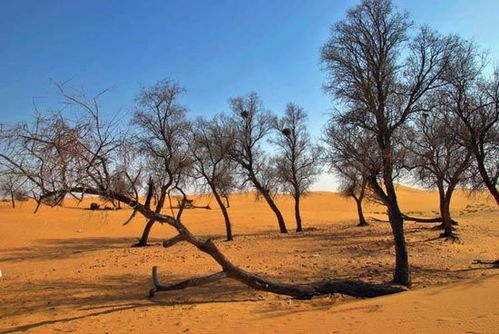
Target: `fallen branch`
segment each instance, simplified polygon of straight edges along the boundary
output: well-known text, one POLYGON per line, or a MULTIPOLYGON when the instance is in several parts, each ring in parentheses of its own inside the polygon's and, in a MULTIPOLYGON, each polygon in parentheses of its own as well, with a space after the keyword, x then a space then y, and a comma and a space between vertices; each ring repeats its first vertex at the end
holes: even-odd
POLYGON ((227 275, 224 271, 220 272, 210 275, 201 277, 193 278, 186 280, 182 281, 178 283, 166 285, 159 282, 157 275, 157 268, 155 265, 152 269, 152 278, 154 287, 150 291, 149 296, 152 297, 154 296, 156 292, 163 291, 167 291, 183 289, 189 287, 199 286, 214 282, 227 277, 227 275))
MULTIPOLYGON (((181 289, 208 283, 227 277, 237 280, 248 286, 258 290, 291 296, 300 299, 309 299, 317 295, 337 293, 358 297, 374 297, 406 291, 404 287, 386 284, 373 284, 359 281, 343 280, 333 280, 317 282, 306 284, 292 284, 280 282, 264 278, 246 271, 234 265, 218 248, 210 239, 202 240, 193 235, 181 221, 171 216, 162 214, 154 211, 126 195, 108 190, 105 194, 134 208, 145 217, 169 225, 177 230, 178 235, 165 243, 167 247, 185 240, 202 252, 207 254, 222 267, 222 271, 218 273, 204 277, 194 278, 178 283, 166 285, 160 283, 157 276, 157 269, 153 267, 152 279, 154 287, 149 291, 152 296, 159 291, 181 289)), ((58 194, 62 192, 84 192, 88 194, 101 195, 104 190, 84 187, 76 187, 68 190, 61 190, 58 194)), ((44 196, 50 196, 54 193, 48 193, 44 196)))
POLYGON ((348 280, 336 280, 322 281, 301 285, 282 283, 260 277, 252 274, 240 269, 228 271, 223 271, 213 274, 205 276, 193 278, 176 283, 167 285, 160 283, 157 274, 157 266, 152 267, 152 280, 154 287, 149 291, 150 298, 160 291, 167 291, 185 289, 183 288, 198 286, 214 282, 226 278, 231 278, 239 281, 244 284, 257 290, 292 296, 298 299, 310 299, 315 296, 335 293, 344 294, 356 297, 374 297, 406 291, 406 288, 392 285, 374 284, 348 280))
POLYGON ((473 264, 488 265, 493 265, 495 267, 499 267, 499 259, 494 261, 489 261, 477 259, 476 258, 473 262, 473 264))
MULTIPOLYGON (((406 221, 412 221, 418 223, 442 223, 443 219, 440 217, 428 218, 414 217, 403 214, 402 215, 403 219, 406 221)), ((385 220, 373 217, 371 217, 368 219, 378 222, 390 222, 387 220, 385 220)), ((459 224, 456 220, 452 220, 452 225, 456 225, 455 226, 459 224)))
MULTIPOLYGON (((403 219, 409 221, 413 221, 419 223, 442 223, 443 221, 442 217, 427 218, 415 217, 409 216, 405 214, 402 214, 403 219)), ((458 225, 458 222, 454 220, 452 220, 452 224, 454 225, 458 225)))
POLYGON ((185 240, 185 237, 179 234, 173 238, 163 241, 163 247, 166 248, 170 247, 178 243, 185 240))

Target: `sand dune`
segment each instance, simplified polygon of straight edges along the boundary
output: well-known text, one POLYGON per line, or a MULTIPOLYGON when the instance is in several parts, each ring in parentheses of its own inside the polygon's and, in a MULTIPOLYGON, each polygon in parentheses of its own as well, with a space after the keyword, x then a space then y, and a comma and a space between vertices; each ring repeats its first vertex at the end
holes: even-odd
MULTIPOLYGON (((173 236, 174 231, 165 226, 155 225, 152 234, 153 246, 139 249, 129 247, 140 234, 145 220, 138 217, 126 226, 121 226, 131 212, 128 208, 117 211, 90 211, 85 209, 93 199, 88 199, 77 208, 75 201, 67 200, 64 208, 42 208, 38 214, 32 214, 33 203, 25 202, 16 209, 9 208, 7 203, 0 203, 0 269, 4 275, 0 279, 0 333, 18 331, 38 333, 72 332, 117 333, 139 332, 160 333, 223 333, 227 332, 260 333, 493 333, 498 331, 499 315, 497 269, 472 264, 474 259, 496 259, 498 255, 499 230, 497 226, 499 211, 485 193, 470 197, 460 190, 454 199, 452 211, 460 226, 461 243, 452 244, 437 238, 439 232, 431 230, 432 225, 407 223, 406 227, 414 285, 410 292, 368 300, 360 300, 337 295, 301 301, 251 290, 236 282, 228 280, 202 287, 158 294, 154 299, 147 298, 151 266, 158 264, 162 281, 173 281, 218 270, 214 262, 185 243, 166 250, 159 245, 160 240, 173 236)), ((187 210, 184 220, 196 234, 212 237, 230 258, 241 267, 282 281, 301 282, 332 278, 350 278, 376 282, 389 281, 393 267, 393 247, 388 223, 377 222, 365 228, 356 228, 354 203, 334 193, 321 192, 310 194, 303 203, 304 233, 279 234, 272 212, 252 194, 236 194, 232 196, 230 212, 234 224, 235 242, 223 242, 224 229, 219 210, 187 210)), ((402 210, 413 215, 434 216, 437 209, 436 192, 399 187, 402 210)), ((282 196, 278 200, 291 231, 293 227, 292 199, 282 196)), ((384 208, 371 204, 366 206, 366 217, 384 218, 384 208)), ((195 198, 199 204, 211 202, 209 197, 195 198)))

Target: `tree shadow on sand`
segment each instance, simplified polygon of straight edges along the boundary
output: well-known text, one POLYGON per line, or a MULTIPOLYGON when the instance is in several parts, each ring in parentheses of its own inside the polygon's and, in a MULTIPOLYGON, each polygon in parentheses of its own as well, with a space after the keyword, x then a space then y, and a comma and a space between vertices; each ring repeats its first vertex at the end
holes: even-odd
MULTIPOLYGON (((79 281, 37 281, 30 284, 28 293, 27 287, 17 284, 8 287, 9 295, 3 298, 3 302, 0 306, 0 334, 26 330, 46 325, 82 319, 89 317, 131 309, 182 305, 187 306, 208 303, 220 303, 250 301, 256 301, 261 299, 261 294, 233 280, 225 280, 204 286, 177 291, 164 292, 150 299, 146 294, 151 285, 149 276, 123 275, 108 275, 101 278, 98 283, 79 281), (15 318, 39 313, 40 314, 47 313, 46 320, 38 322, 4 327, 8 323, 15 322, 15 318)), ((182 278, 162 275, 165 281, 175 281, 182 278)))
MULTIPOLYGON (((84 253, 103 250, 124 249, 128 249, 132 243, 136 242, 137 238, 111 237, 88 237, 84 238, 47 239, 38 240, 34 246, 5 249, 0 249, 0 262, 16 262, 29 260, 34 261, 54 260, 70 258, 77 256, 84 253)), ((150 240, 150 244, 160 244, 163 239, 159 239, 155 238, 150 240)))

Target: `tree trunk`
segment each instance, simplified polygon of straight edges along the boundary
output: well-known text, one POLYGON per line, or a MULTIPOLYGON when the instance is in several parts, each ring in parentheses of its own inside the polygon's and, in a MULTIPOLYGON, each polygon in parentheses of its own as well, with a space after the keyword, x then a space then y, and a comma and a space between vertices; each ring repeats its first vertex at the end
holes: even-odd
POLYGON ((367 226, 369 225, 365 219, 363 212, 362 205, 362 200, 361 198, 357 198, 354 196, 352 196, 354 199, 356 203, 359 220, 359 224, 358 222, 357 226, 367 226))
POLYGON ((288 233, 284 220, 284 219, 280 211, 276 205, 274 201, 270 195, 266 190, 262 190, 262 194, 269 205, 273 211, 277 218, 280 231, 280 233, 288 233))
POLYGON ((455 185, 450 184, 447 188, 447 191, 445 191, 443 184, 439 184, 439 189, 440 209, 442 220, 442 226, 445 232, 441 234, 440 237, 455 240, 457 240, 457 236, 453 233, 453 221, 451 217, 450 210, 450 205, 451 199, 455 185))
POLYGON ((294 198, 295 200, 295 208, 294 206, 295 212, 295 217, 297 228, 296 227, 296 232, 302 232, 302 222, 300 212, 300 194, 295 194, 294 198))
POLYGON ((278 223, 279 228, 281 233, 288 233, 283 216, 272 198, 269 193, 269 191, 264 188, 259 181, 253 171, 247 168, 249 172, 249 176, 251 181, 257 190, 264 198, 276 216, 278 223))
POLYGON ((411 285, 410 272, 408 258, 408 254, 404 232, 403 217, 400 209, 398 205, 395 189, 392 181, 390 172, 390 177, 385 177, 384 179, 387 192, 387 200, 388 214, 394 238, 395 245, 396 261, 393 282, 400 285, 409 286, 411 285))
MULTIPOLYGON (((148 243, 149 235, 153 225, 154 225, 155 221, 154 219, 149 219, 146 224, 141 237, 137 243, 132 246, 135 247, 144 247, 148 245, 148 243)), ((160 213, 163 207, 166 197, 166 187, 162 187, 161 190, 161 194, 156 206, 155 212, 160 213)), ((145 206, 148 210, 152 196, 152 193, 148 193, 148 196, 146 199, 145 206)))
POLYGON ((495 200, 497 205, 499 205, 499 193, 496 187, 496 185, 493 181, 489 176, 485 167, 484 159, 478 148, 479 147, 474 146, 473 152, 475 156, 477 163, 478 170, 481 176, 484 183, 491 194, 495 200))
POLYGON ((211 186, 214 196, 222 212, 224 218, 226 230, 226 240, 228 241, 232 241, 233 239, 231 224, 229 216, 228 211, 223 202, 215 187, 211 186))
POLYGON ((15 208, 15 197, 13 192, 11 192, 11 200, 12 208, 15 208))
POLYGON ((406 286, 410 286, 411 283, 410 276, 408 259, 408 255, 404 233, 403 224, 403 219, 397 206, 397 209, 389 209, 390 221, 391 226, 394 237, 395 244, 396 258, 396 262, 393 283, 400 284, 406 286))

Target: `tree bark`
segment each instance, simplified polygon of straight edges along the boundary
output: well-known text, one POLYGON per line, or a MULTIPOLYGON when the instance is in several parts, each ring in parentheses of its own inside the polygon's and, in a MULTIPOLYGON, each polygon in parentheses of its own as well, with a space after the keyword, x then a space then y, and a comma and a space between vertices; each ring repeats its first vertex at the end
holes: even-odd
POLYGON ((302 232, 302 222, 300 212, 300 194, 295 194, 294 198, 295 200, 295 204, 294 208, 295 212, 295 218, 297 227, 296 228, 296 232, 302 232))
POLYGON ((254 185, 257 190, 264 198, 276 216, 278 223, 280 233, 288 233, 283 216, 275 203, 268 190, 263 187, 257 178, 253 171, 246 167, 250 174, 249 176, 251 181, 254 185))
POLYGON ((268 192, 264 191, 262 194, 276 216, 278 223, 280 233, 288 233, 284 220, 284 219, 280 211, 268 192))
POLYGON ((222 212, 224 219, 226 231, 226 240, 228 241, 232 241, 233 239, 231 223, 227 208, 225 206, 220 196, 217 191, 217 190, 214 186, 210 185, 215 198, 222 212))
POLYGON ((11 192, 11 200, 12 208, 15 208, 15 197, 13 192, 11 192))
POLYGON ((411 286, 410 272, 408 258, 408 253, 405 239, 403 223, 403 217, 397 202, 396 194, 391 177, 386 177, 384 178, 386 190, 386 194, 380 186, 374 176, 369 177, 369 182, 372 188, 380 200, 384 202, 387 207, 390 225, 394 239, 396 259, 393 281, 394 283, 406 286, 411 286))
POLYGON ((354 196, 352 196, 354 199, 356 203, 359 220, 359 224, 358 222, 357 226, 367 226, 369 225, 365 219, 363 212, 362 205, 362 199, 354 196))
POLYGON ((442 182, 440 182, 438 186, 439 190, 440 211, 442 219, 442 226, 445 232, 441 234, 440 237, 445 238, 452 239, 453 241, 458 239, 456 235, 454 234, 453 229, 453 221, 451 217, 450 210, 450 204, 453 192, 455 185, 449 184, 446 191, 442 182))

